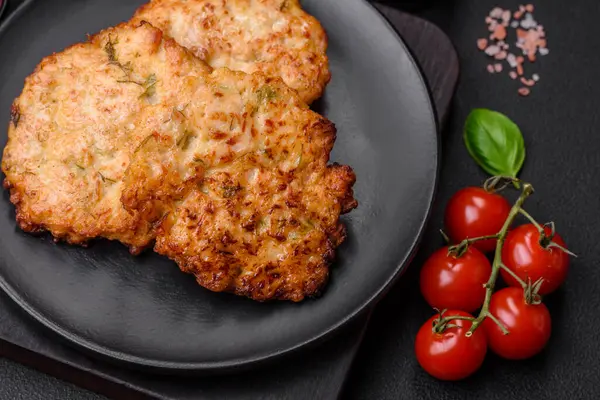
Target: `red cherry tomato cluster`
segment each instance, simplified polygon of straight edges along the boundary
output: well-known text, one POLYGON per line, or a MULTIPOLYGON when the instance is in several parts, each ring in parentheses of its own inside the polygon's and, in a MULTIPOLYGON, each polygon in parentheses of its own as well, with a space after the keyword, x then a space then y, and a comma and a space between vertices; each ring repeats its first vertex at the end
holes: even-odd
POLYGON ((541 297, 554 291, 565 281, 569 267, 569 253, 562 238, 554 232, 553 224, 543 226, 537 223, 522 207, 524 201, 533 191, 529 184, 525 184, 519 199, 512 207, 503 196, 487 188, 470 187, 458 191, 448 203, 445 215, 445 229, 452 244, 433 253, 421 268, 420 287, 424 299, 439 312, 425 323, 418 332, 415 344, 416 359, 425 371, 440 380, 457 380, 466 378, 480 368, 488 349, 502 357, 513 360, 530 358, 543 350, 551 335, 551 316, 541 297), (530 223, 511 228, 513 221, 519 213, 529 219, 530 223), (500 274, 508 287, 494 292, 496 279, 500 274), (493 262, 483 253, 493 253, 493 262), (472 315, 476 310, 480 310, 477 316, 472 315))

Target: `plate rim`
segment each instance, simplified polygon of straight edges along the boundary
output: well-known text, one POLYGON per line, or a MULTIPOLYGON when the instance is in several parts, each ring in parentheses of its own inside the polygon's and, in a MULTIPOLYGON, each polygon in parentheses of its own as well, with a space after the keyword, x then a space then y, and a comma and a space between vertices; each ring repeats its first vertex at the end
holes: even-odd
MULTIPOLYGON (((428 191, 428 202, 425 215, 420 224, 417 235, 413 240, 407 253, 397 264, 389 278, 371 295, 351 312, 328 327, 304 340, 285 348, 267 351, 260 355, 213 362, 184 362, 160 361, 116 351, 83 338, 62 327, 57 323, 46 317, 32 306, 0 275, 0 288, 30 317, 64 341, 87 353, 108 361, 117 362, 121 365, 158 372, 180 373, 185 372, 213 372, 230 371, 254 366, 296 353, 300 350, 318 344, 329 338, 343 327, 367 311, 383 298, 411 264, 430 218, 439 182, 441 153, 439 133, 440 125, 430 86, 424 76, 422 68, 400 33, 377 8, 366 0, 355 0, 368 8, 394 36, 406 54, 410 63, 418 71, 418 81, 426 93, 428 112, 432 118, 435 134, 435 165, 432 182, 428 191)), ((7 28, 20 18, 36 0, 24 0, 4 21, 0 22, 0 40, 7 28)), ((5 0, 0 13, 7 4, 5 0)))

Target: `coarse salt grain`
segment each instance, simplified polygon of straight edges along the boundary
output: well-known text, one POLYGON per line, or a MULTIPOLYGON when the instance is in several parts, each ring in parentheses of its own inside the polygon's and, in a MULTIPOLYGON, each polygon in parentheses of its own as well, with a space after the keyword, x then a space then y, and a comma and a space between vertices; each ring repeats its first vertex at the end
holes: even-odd
POLYGON ((534 74, 533 73, 532 78, 535 82, 539 81, 540 78, 538 74, 534 74))
POLYGON ((520 63, 518 63, 516 68, 517 70, 517 74, 520 76, 522 76, 524 71, 523 70, 522 64, 520 63))
POLYGON ((489 15, 490 17, 499 19, 503 17, 502 16, 504 12, 504 10, 498 7, 497 7, 493 9, 492 10, 489 15))
POLYGON ((523 77, 520 80, 523 84, 529 87, 531 87, 535 85, 535 81, 532 79, 527 79, 523 77))
POLYGON ((518 89, 518 94, 524 97, 528 96, 530 93, 530 89, 525 87, 523 87, 518 89))
POLYGON ((521 22, 521 27, 526 28, 524 29, 529 29, 537 27, 537 21, 534 20, 531 14, 526 14, 525 19, 524 18, 521 22))
POLYGON ((506 28, 502 25, 498 25, 494 31, 493 34, 495 39, 499 40, 503 40, 505 39, 507 35, 506 28))
POLYGON ((544 56, 548 54, 549 53, 549 49, 545 48, 540 48, 539 51, 540 55, 544 56))
POLYGON ((499 46, 494 45, 490 46, 485 49, 485 53, 489 56, 494 56, 500 52, 500 48, 498 47, 499 46))
POLYGON ((507 52, 503 50, 497 54, 495 55, 495 59, 499 60, 503 60, 506 59, 507 55, 507 52))

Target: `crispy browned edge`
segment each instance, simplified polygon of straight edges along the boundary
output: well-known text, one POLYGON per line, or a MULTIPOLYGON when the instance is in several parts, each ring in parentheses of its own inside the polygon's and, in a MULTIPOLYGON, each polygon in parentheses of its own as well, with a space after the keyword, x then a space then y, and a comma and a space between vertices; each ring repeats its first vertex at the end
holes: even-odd
MULTIPOLYGON (((319 20, 315 17, 304 10, 298 0, 292 0, 297 3, 298 7, 302 10, 307 18, 311 19, 316 26, 320 27, 323 34, 325 45, 325 57, 326 64, 323 70, 325 77, 322 87, 318 90, 315 90, 314 98, 307 104, 311 104, 321 98, 326 88, 331 81, 332 75, 329 63, 329 59, 327 55, 327 50, 329 46, 329 36, 327 32, 319 20)), ((146 12, 146 9, 151 7, 151 2, 154 0, 151 0, 137 8, 132 17, 131 21, 138 19, 140 14, 146 12)), ((313 84, 312 87, 316 86, 316 84, 313 84)))
MULTIPOLYGON (((112 27, 106 28, 92 35, 87 34, 87 40, 69 46, 58 52, 53 52, 51 55, 44 57, 31 74, 25 78, 25 87, 30 79, 43 68, 47 65, 52 64, 57 62, 57 57, 66 51, 71 50, 91 44, 99 40, 100 36, 109 31, 131 27, 135 29, 147 24, 160 33, 161 43, 164 41, 166 46, 175 46, 180 48, 191 56, 195 57, 189 50, 177 44, 175 40, 165 35, 159 30, 146 21, 135 23, 131 21, 126 21, 112 27)), ((4 163, 2 163, 2 169, 5 174, 5 178, 3 181, 3 188, 10 191, 10 201, 15 207, 17 224, 25 232, 33 234, 39 234, 50 231, 45 225, 31 222, 28 214, 22 211, 20 204, 25 196, 24 189, 17 188, 17 182, 11 182, 4 169, 4 163)), ((90 241, 100 237, 98 233, 92 231, 87 234, 85 239, 75 238, 74 235, 79 236, 74 232, 69 232, 61 236, 57 236, 51 233, 55 242, 63 241, 69 244, 87 247, 90 241)), ((17 115, 21 115, 17 102, 22 93, 13 101, 11 108, 11 116, 9 124, 9 142, 10 140, 10 131, 17 128, 18 120, 17 115)), ((135 255, 139 254, 147 248, 151 247, 155 241, 151 240, 146 247, 129 246, 130 252, 135 255)))

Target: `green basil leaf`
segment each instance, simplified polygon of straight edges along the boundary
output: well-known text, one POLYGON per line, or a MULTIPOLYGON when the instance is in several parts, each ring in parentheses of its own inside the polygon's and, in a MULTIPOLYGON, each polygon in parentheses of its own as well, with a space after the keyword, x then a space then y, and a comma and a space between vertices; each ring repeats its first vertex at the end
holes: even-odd
POLYGON ((468 152, 481 168, 494 177, 499 175, 516 177, 522 167, 525 160, 525 147, 522 133, 516 124, 503 114, 486 109, 474 109, 467 118, 464 130, 464 139, 468 152))

